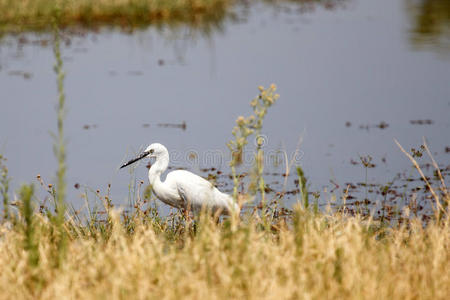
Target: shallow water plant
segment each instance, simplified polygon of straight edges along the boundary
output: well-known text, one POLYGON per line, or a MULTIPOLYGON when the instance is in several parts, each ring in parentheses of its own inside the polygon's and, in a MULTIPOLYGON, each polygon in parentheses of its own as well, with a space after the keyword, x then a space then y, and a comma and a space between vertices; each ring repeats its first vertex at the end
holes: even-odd
POLYGON ((423 138, 423 144, 421 147, 422 151, 421 154, 425 149, 432 162, 432 164, 436 171, 437 176, 439 180, 440 185, 438 189, 441 191, 441 197, 439 194, 431 184, 429 180, 416 160, 417 154, 413 151, 412 155, 405 151, 401 145, 396 139, 395 142, 396 144, 405 155, 410 160, 414 167, 420 175, 422 179, 425 183, 427 188, 430 192, 435 203, 430 203, 434 213, 435 220, 445 219, 448 218, 449 214, 450 193, 445 183, 445 181, 439 167, 429 149, 425 138, 423 138))
POLYGON ((8 169, 5 163, 6 162, 6 158, 4 158, 1 154, 0 156, 0 193, 2 197, 3 209, 3 220, 8 220, 9 218, 9 187, 10 179, 8 173, 8 169))
POLYGON ((65 255, 67 242, 66 231, 64 227, 66 208, 66 190, 67 186, 66 177, 66 144, 64 134, 64 120, 66 111, 65 104, 64 82, 65 74, 63 70, 63 63, 60 46, 60 42, 59 29, 56 21, 59 17, 55 18, 54 29, 54 40, 53 51, 56 61, 54 67, 54 71, 57 76, 57 89, 58 93, 57 112, 57 134, 55 135, 54 150, 57 161, 56 184, 55 195, 56 199, 55 203, 56 215, 54 219, 56 229, 55 233, 57 241, 57 256, 56 265, 60 266, 65 255))
POLYGON ((20 188, 19 193, 20 201, 19 205, 21 218, 23 219, 22 226, 23 226, 24 242, 24 248, 28 255, 28 265, 31 267, 36 267, 39 262, 39 254, 37 241, 36 236, 36 231, 35 216, 32 198, 34 194, 34 185, 24 185, 20 188))
POLYGON ((298 182, 300 191, 301 201, 302 199, 302 204, 305 209, 308 209, 309 207, 309 197, 308 193, 307 180, 304 174, 304 173, 303 169, 299 166, 297 166, 296 169, 298 178, 298 182))
POLYGON ((264 168, 264 153, 261 147, 267 142, 261 134, 264 119, 269 109, 277 100, 280 96, 276 93, 276 87, 273 83, 269 88, 259 87, 259 95, 253 99, 250 103, 254 113, 247 117, 239 116, 236 121, 236 125, 231 132, 235 139, 229 141, 227 145, 231 153, 230 166, 234 185, 233 190, 233 197, 238 200, 238 195, 239 177, 237 173, 237 167, 242 163, 244 151, 250 136, 255 135, 256 151, 254 158, 254 165, 252 171, 252 179, 248 188, 249 195, 254 195, 258 189, 261 195, 261 200, 264 206, 266 205, 265 198, 265 187, 262 175, 264 168))

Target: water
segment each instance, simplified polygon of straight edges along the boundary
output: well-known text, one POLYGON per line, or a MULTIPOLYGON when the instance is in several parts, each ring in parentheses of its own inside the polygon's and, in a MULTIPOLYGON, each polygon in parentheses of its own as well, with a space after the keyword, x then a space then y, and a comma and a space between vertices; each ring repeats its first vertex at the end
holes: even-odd
MULTIPOLYGON (((299 12, 299 7, 294 4, 285 4, 281 8, 260 4, 237 8, 237 20, 228 19, 217 29, 207 34, 183 27, 176 30, 148 28, 131 34, 108 29, 80 36, 68 35, 63 49, 67 103, 66 133, 68 144, 68 176, 70 201, 79 207, 83 202, 79 196, 84 190, 74 188, 75 184, 104 192, 109 182, 114 203, 125 204, 130 180, 129 172, 117 169, 119 165, 151 142, 161 142, 171 151, 173 167, 183 167, 207 175, 200 169, 213 167, 229 174, 227 142, 231 137, 231 130, 237 117, 251 113, 249 102, 257 93, 257 86, 276 82, 281 98, 269 112, 264 125, 266 154, 279 156, 282 149, 291 158, 302 140, 295 163, 302 166, 314 191, 330 191, 338 185, 339 194, 348 182, 365 182, 365 170, 359 163, 359 156, 371 155, 376 166, 368 170, 368 183, 385 184, 399 173, 410 174, 410 163, 393 142, 395 137, 407 149, 418 148, 425 135, 437 161, 445 168, 450 165, 450 155, 446 149, 450 144, 450 60, 448 44, 449 19, 440 20, 444 31, 418 30, 417 25, 420 5, 413 1, 361 1, 336 1, 333 9, 312 5, 314 9, 299 12), (180 125, 185 121, 186 129, 158 125, 167 123, 180 125)), ((56 131, 56 78, 52 69, 54 61, 49 35, 24 34, 19 37, 5 37, 0 44, 0 96, 2 103, 0 114, 0 153, 7 157, 14 188, 24 182, 36 182, 35 177, 38 173, 49 183, 54 177, 56 166, 49 131, 56 131)), ((277 173, 270 182, 279 181, 281 187, 284 162, 278 165, 268 162, 266 170, 277 173)), ((136 178, 146 180, 146 167, 137 168, 136 178)), ((219 181, 223 185, 228 181, 224 175, 219 181)), ((288 179, 291 188, 295 175, 288 179)))

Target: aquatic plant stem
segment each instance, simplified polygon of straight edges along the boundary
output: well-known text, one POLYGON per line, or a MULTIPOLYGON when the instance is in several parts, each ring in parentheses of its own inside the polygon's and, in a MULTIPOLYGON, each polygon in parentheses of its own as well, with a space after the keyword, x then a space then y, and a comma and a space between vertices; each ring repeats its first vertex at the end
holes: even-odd
POLYGON ((56 177, 57 175, 56 192, 56 216, 55 223, 58 233, 58 260, 56 264, 59 266, 64 258, 66 249, 66 237, 64 227, 64 222, 66 207, 66 156, 64 132, 65 102, 64 83, 65 74, 63 71, 63 62, 60 47, 60 34, 58 26, 55 20, 54 27, 54 41, 53 50, 56 62, 55 61, 54 70, 57 76, 57 89, 58 93, 57 112, 57 134, 55 138, 54 150, 58 162, 56 177))
POLYGON ((8 169, 5 164, 1 161, 6 161, 6 160, 1 154, 0 156, 0 193, 3 199, 3 216, 4 220, 8 220, 9 218, 9 185, 10 179, 8 175, 8 169))

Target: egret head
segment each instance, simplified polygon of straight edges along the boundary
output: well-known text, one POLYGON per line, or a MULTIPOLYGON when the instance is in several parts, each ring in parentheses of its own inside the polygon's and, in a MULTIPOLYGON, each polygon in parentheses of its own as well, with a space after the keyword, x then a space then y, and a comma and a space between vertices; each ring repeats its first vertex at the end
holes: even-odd
POLYGON ((147 157, 152 158, 156 158, 160 157, 164 155, 168 155, 168 151, 167 151, 166 147, 159 143, 153 143, 146 148, 144 152, 143 152, 135 158, 122 165, 120 168, 123 168, 136 162, 142 159, 147 157))
POLYGON ((148 153, 148 157, 153 158, 157 158, 169 152, 168 151, 166 148, 166 147, 159 143, 154 143, 150 145, 149 145, 144 152, 144 153, 148 153))

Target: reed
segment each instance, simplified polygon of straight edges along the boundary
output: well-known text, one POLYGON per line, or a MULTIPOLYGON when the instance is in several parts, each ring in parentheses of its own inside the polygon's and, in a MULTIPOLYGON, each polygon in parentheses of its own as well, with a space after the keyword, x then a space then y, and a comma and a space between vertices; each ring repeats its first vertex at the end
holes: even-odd
POLYGON ((1 154, 0 157, 0 193, 2 197, 3 209, 3 216, 4 220, 8 220, 9 218, 9 187, 10 179, 8 173, 8 169, 5 163, 6 162, 6 158, 4 158, 1 154))
POLYGON ((39 262, 39 255, 36 236, 37 237, 35 220, 35 216, 32 198, 34 193, 34 189, 33 185, 24 185, 19 189, 19 194, 21 202, 19 204, 20 210, 20 214, 22 219, 23 234, 24 238, 23 247, 28 255, 28 265, 31 267, 36 267, 39 262))
MULTIPOLYGON (((64 82, 65 74, 63 70, 63 63, 60 46, 59 28, 55 20, 54 27, 54 40, 53 51, 56 61, 54 67, 54 71, 57 77, 57 89, 58 93, 57 112, 57 133, 55 136, 54 151, 57 161, 56 184, 56 189, 54 194, 56 198, 55 204, 56 214, 54 221, 56 229, 55 231, 57 243, 56 265, 60 266, 65 256, 67 240, 66 234, 64 226, 66 209, 66 190, 67 186, 66 177, 66 144, 64 134, 64 121, 66 109, 65 106, 65 101, 64 82)), ((55 19, 59 19, 59 16, 55 16, 55 19)))

